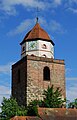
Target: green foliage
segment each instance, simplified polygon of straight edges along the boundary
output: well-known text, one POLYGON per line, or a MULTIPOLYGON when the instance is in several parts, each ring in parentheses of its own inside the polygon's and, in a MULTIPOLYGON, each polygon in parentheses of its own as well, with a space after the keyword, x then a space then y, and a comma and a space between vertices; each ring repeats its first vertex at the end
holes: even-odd
POLYGON ((29 105, 32 106, 41 106, 41 100, 33 100, 32 103, 31 101, 29 105))
POLYGON ((68 108, 75 108, 73 107, 77 108, 77 97, 72 103, 71 101, 68 105, 68 108))
MULTIPOLYGON (((32 116, 38 116, 38 111, 37 106, 51 108, 58 108, 62 106, 65 102, 66 101, 62 99, 62 96, 60 88, 56 88, 58 89, 54 90, 53 85, 52 87, 48 87, 48 89, 43 91, 45 92, 43 93, 44 97, 43 100, 39 101, 41 100, 35 100, 30 103, 27 107, 28 108, 26 108, 22 106, 18 106, 18 102, 17 104, 16 99, 12 98, 12 97, 8 99, 4 97, 3 100, 1 107, 2 113, 1 111, 1 116, 5 116, 7 118, 3 120, 6 120, 14 116, 27 116, 25 115, 32 116)), ((75 103, 74 103, 76 106, 77 108, 77 99, 75 99, 75 103)))
MULTIPOLYGON (((40 100, 35 100, 31 102, 29 106, 30 106, 29 110, 30 110, 34 109, 35 111, 34 106, 37 107, 37 106, 41 107, 54 108, 60 108, 64 105, 65 105, 66 100, 61 98, 63 97, 62 96, 60 88, 57 88, 55 91, 52 84, 52 87, 48 87, 48 89, 43 91, 45 92, 43 93, 44 97, 43 100, 39 101, 40 100)), ((37 112, 36 110, 36 114, 37 116, 37 112)))
POLYGON ((32 104, 31 102, 27 108, 26 108, 22 106, 18 106, 18 102, 17 104, 16 99, 12 98, 12 97, 8 99, 4 97, 3 100, 1 107, 2 112, 1 113, 1 117, 2 115, 1 119, 5 120, 9 120, 11 117, 16 116, 24 116, 29 115, 34 116, 38 115, 37 102, 38 101, 32 101, 32 104))
POLYGON ((18 102, 17 104, 16 99, 12 98, 12 97, 8 99, 4 97, 3 100, 1 107, 2 112, 1 113, 2 116, 6 116, 7 119, 8 117, 8 119, 14 116, 19 115, 26 115, 27 114, 27 110, 25 110, 25 108, 18 106, 18 102))
POLYGON ((61 106, 65 103, 65 99, 62 99, 62 96, 60 88, 57 88, 55 91, 52 84, 52 87, 48 87, 48 89, 43 91, 45 92, 43 93, 44 97, 43 101, 41 101, 42 103, 42 107, 53 108, 58 108, 63 107, 61 106))
POLYGON ((19 106, 19 108, 16 114, 16 115, 21 116, 26 116, 27 114, 27 109, 25 107, 21 106, 19 106))
POLYGON ((27 115, 32 116, 38 116, 38 111, 37 106, 39 102, 40 101, 35 100, 33 101, 28 105, 27 110, 27 112, 28 110, 27 115))
POLYGON ((30 116, 38 116, 38 111, 37 106, 28 106, 27 111, 28 109, 27 115, 30 116))
POLYGON ((7 117, 11 117, 15 115, 16 115, 16 113, 18 110, 18 105, 15 99, 12 98, 8 99, 4 97, 3 100, 1 108, 2 110, 2 115, 6 115, 7 117))
POLYGON ((74 105, 77 109, 77 97, 74 101, 74 105))

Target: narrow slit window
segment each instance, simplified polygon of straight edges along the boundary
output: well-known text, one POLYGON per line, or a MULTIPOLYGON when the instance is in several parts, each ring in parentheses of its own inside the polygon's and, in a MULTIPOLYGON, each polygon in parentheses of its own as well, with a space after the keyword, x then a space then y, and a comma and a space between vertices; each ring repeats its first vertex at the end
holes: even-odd
POLYGON ((25 46, 23 46, 22 51, 23 53, 25 50, 25 46))
POLYGON ((18 70, 18 83, 20 83, 20 70, 18 70))

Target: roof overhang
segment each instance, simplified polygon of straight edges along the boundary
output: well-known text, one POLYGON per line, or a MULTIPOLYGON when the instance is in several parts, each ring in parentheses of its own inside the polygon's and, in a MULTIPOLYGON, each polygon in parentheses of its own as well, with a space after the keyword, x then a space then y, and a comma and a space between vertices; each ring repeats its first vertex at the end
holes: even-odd
POLYGON ((51 42, 53 46, 55 45, 53 41, 51 40, 39 38, 34 38, 36 39, 30 39, 24 40, 19 44, 21 45, 26 42, 31 41, 41 40, 44 41, 51 42))

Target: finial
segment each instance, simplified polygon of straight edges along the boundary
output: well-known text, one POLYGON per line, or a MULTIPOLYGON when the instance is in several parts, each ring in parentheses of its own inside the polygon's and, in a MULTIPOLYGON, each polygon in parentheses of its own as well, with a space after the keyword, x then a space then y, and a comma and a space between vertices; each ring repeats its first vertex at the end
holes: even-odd
POLYGON ((38 23, 38 17, 36 17, 36 23, 38 23))

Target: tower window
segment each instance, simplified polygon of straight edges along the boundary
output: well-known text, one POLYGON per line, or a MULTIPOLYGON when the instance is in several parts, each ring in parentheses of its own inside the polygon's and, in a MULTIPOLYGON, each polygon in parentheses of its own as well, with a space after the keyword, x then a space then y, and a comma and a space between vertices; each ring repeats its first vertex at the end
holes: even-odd
POLYGON ((43 49, 47 49, 47 47, 44 43, 42 46, 43 49))
POLYGON ((50 79, 50 71, 49 67, 45 66, 47 67, 44 67, 43 72, 43 79, 47 81, 51 80, 50 79))
POLYGON ((41 56, 46 58, 46 55, 44 54, 41 56))
POLYGON ((25 51, 25 46, 23 46, 22 51, 22 52, 25 51))
POLYGON ((18 70, 18 83, 20 83, 20 70, 18 70))
POLYGON ((32 54, 30 55, 34 57, 36 55, 32 54))

